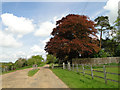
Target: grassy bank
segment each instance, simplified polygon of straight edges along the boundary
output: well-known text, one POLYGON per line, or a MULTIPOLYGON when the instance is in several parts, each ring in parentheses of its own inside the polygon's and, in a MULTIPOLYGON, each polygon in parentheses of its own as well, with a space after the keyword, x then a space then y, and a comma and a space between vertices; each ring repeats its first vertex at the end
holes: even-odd
MULTIPOLYGON (((95 77, 94 77, 93 81, 91 77, 92 76, 86 75, 84 77, 82 73, 78 73, 75 71, 71 71, 65 70, 58 68, 60 69, 55 68, 57 69, 52 69, 53 72, 67 85, 71 88, 118 88, 118 83, 116 82, 108 81, 108 82, 106 85, 104 79, 99 78, 95 77)), ((109 75, 106 77, 113 79, 118 80, 118 76, 114 75, 109 75)), ((114 69, 112 68, 108 70, 110 70, 110 72, 114 71, 114 72, 118 73, 118 68, 114 68, 114 69)), ((103 76, 103 74, 98 72, 95 72, 94 75, 103 76)), ((86 73, 90 73, 89 71, 85 71, 86 73)))
POLYGON ((32 69, 34 70, 30 70, 28 73, 28 77, 29 75, 30 77, 36 74, 39 70, 40 69, 32 69))

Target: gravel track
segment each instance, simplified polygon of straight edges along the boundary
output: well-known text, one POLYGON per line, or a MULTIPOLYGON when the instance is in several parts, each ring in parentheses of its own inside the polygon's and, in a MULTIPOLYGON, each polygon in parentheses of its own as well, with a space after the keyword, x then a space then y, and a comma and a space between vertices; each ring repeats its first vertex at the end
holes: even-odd
POLYGON ((39 67, 40 70, 33 76, 31 77, 27 76, 29 70, 32 70, 32 68, 21 70, 20 70, 6 74, 0 76, 1 78, 2 76, 2 88, 67 88, 69 87, 65 85, 49 68, 48 69, 49 65, 46 65, 42 67, 39 67))

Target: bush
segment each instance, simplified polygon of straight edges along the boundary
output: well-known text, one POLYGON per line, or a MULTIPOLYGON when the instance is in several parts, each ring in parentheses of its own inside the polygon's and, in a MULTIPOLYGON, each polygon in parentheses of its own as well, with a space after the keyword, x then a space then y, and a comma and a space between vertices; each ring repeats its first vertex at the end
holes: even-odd
POLYGON ((111 55, 109 54, 102 49, 98 52, 99 53, 94 54, 94 58, 101 57, 99 58, 105 57, 109 57, 111 55))
POLYGON ((43 62, 41 61, 44 60, 41 55, 36 55, 38 56, 32 56, 32 57, 28 59, 27 64, 30 65, 34 65, 35 64, 39 65, 43 62))
POLYGON ((27 62, 26 59, 19 58, 15 63, 15 68, 20 68, 26 66, 27 66, 27 62))
POLYGON ((46 63, 50 64, 51 63, 57 63, 58 61, 58 59, 53 55, 49 54, 47 55, 47 59, 46 63))

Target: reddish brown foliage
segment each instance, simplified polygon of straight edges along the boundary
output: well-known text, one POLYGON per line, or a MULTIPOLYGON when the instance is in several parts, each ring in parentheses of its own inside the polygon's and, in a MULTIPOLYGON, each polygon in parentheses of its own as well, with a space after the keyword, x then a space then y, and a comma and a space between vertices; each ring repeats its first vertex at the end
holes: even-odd
POLYGON ((66 55, 72 58, 71 55, 71 54, 75 56, 73 57, 77 57, 80 55, 78 54, 84 55, 88 55, 93 53, 94 52, 98 52, 99 50, 98 44, 97 37, 96 35, 97 31, 94 27, 95 26, 94 22, 90 20, 87 16, 81 15, 83 16, 79 15, 70 14, 67 16, 62 18, 61 20, 57 21, 56 26, 56 28, 54 28, 51 34, 53 35, 53 39, 52 37, 49 42, 47 44, 45 48, 46 52, 48 52, 48 53, 56 55, 59 58, 64 59, 64 58, 66 55))

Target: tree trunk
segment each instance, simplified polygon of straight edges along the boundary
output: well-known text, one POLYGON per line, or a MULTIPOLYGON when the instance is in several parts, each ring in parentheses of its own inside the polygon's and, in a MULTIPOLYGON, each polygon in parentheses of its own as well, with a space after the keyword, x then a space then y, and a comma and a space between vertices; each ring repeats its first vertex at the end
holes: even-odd
POLYGON ((100 39, 100 48, 101 50, 101 46, 102 34, 102 28, 101 26, 101 30, 100 39))

